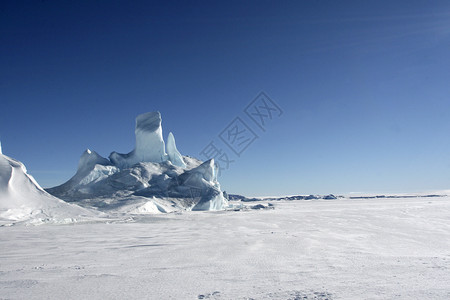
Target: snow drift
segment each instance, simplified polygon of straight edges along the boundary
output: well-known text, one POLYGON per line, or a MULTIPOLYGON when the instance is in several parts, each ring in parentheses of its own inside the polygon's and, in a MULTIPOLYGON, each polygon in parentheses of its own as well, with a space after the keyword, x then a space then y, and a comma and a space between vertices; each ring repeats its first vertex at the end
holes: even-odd
POLYGON ((76 174, 67 182, 59 186, 47 189, 49 193, 69 202, 76 202, 84 206, 92 206, 107 211, 117 210, 128 213, 141 213, 168 212, 176 210, 221 210, 228 206, 227 200, 224 196, 217 178, 217 169, 213 159, 203 163, 195 158, 181 155, 177 148, 173 134, 169 133, 167 141, 167 148, 162 136, 161 116, 159 112, 150 112, 139 115, 136 119, 136 126, 135 130, 136 142, 135 149, 127 154, 112 152, 107 159, 88 149, 81 156, 76 174))
POLYGON ((78 221, 96 216, 94 212, 73 204, 69 204, 51 195, 42 189, 32 176, 28 174, 26 169, 23 163, 7 156, 3 155, 0 147, 0 219, 1 223, 14 223, 19 221, 23 221, 35 224, 44 223, 69 223, 78 221))

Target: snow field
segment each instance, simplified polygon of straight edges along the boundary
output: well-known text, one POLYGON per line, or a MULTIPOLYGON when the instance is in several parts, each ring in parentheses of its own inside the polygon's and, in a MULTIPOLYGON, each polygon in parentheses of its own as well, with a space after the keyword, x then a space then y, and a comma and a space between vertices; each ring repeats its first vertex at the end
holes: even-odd
POLYGON ((431 198, 291 201, 274 202, 275 210, 261 210, 209 212, 188 212, 135 217, 127 222, 60 225, 0 227, 0 297, 10 299, 79 299, 83 298, 100 299, 342 299, 449 299, 450 292, 450 197, 431 198))

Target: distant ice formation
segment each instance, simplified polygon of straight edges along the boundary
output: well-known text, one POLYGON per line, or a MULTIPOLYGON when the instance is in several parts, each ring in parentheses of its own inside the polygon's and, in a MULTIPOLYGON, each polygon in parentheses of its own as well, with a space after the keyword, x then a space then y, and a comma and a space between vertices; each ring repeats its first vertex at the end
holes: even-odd
POLYGON ((162 136, 161 117, 160 112, 150 112, 139 115, 136 119, 136 145, 134 150, 127 154, 111 153, 109 160, 88 149, 81 156, 76 174, 67 182, 59 186, 47 189, 49 193, 67 201, 93 206, 100 209, 123 207, 128 212, 167 212, 179 209, 190 210, 221 210, 227 207, 228 203, 221 190, 217 178, 217 170, 213 159, 203 163, 197 159, 181 155, 177 148, 173 134, 169 132, 166 149, 162 136))

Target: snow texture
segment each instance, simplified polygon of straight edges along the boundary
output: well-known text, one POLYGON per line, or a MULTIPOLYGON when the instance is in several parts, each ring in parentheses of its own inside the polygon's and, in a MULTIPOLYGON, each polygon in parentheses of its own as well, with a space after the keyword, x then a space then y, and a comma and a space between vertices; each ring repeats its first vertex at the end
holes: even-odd
POLYGON ((309 200, 305 201, 274 201, 275 209, 265 210, 231 211, 205 213, 195 212, 134 216, 127 222, 76 224, 72 226, 0 227, 1 270, 0 275, 0 298, 8 299, 264 299, 450 299, 450 197, 417 198, 309 200))

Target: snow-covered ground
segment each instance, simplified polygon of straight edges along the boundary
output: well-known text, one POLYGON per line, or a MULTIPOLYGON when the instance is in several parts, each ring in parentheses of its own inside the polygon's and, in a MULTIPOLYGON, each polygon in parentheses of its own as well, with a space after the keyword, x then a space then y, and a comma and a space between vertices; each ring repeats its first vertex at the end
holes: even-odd
POLYGON ((275 209, 261 210, 211 212, 189 212, 158 215, 136 216, 134 220, 111 223, 85 223, 69 225, 56 225, 0 227, 0 298, 7 299, 275 299, 450 299, 450 197, 429 198, 286 201, 274 201, 275 209))

